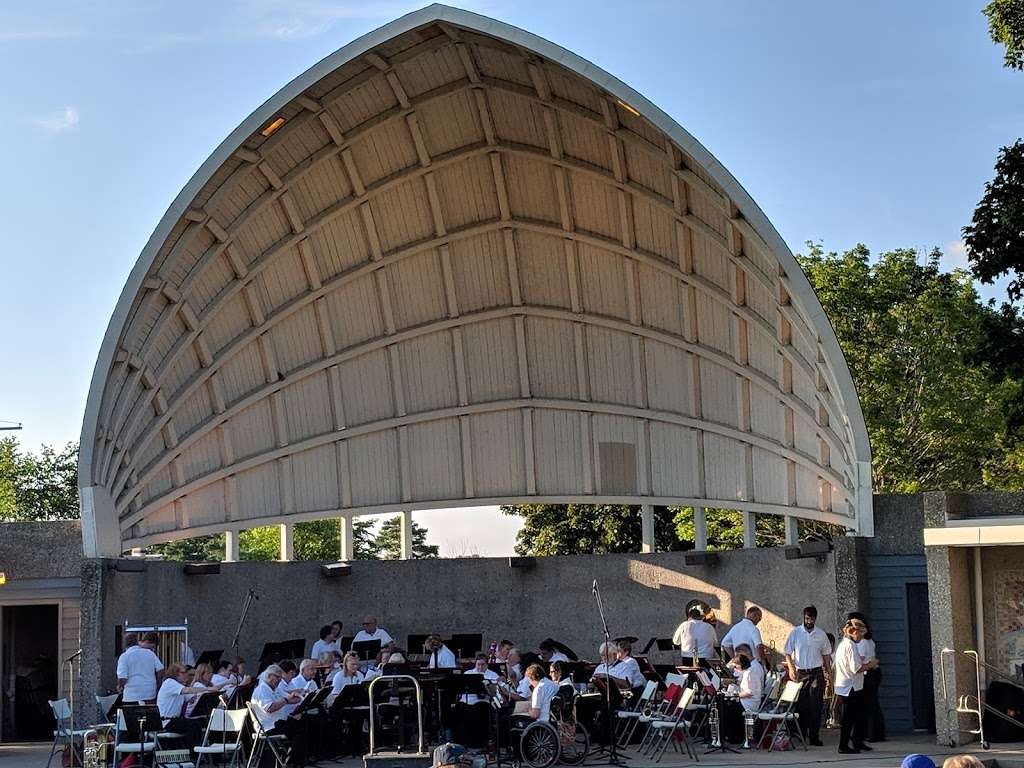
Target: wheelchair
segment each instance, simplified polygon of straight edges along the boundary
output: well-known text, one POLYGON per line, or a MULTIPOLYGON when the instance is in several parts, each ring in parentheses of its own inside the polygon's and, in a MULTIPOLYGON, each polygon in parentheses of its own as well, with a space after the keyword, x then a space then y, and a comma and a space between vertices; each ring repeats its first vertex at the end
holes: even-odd
POLYGON ((564 701, 560 695, 552 699, 549 722, 533 721, 520 730, 513 727, 514 735, 518 730, 518 741, 513 737, 513 744, 518 743, 518 763, 529 768, 549 768, 557 763, 570 766, 578 766, 585 760, 590 748, 589 736, 586 730, 577 720, 575 714, 575 701, 571 698, 564 701))

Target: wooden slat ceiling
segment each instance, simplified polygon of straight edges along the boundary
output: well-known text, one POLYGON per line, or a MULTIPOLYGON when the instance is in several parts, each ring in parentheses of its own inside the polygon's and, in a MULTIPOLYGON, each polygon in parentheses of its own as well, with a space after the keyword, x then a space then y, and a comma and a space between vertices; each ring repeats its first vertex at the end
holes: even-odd
POLYGON ((555 62, 477 31, 435 22, 390 40, 328 74, 276 113, 285 123, 267 138, 256 130, 204 185, 159 250, 129 311, 103 384, 85 483, 110 492, 124 547, 233 528, 397 509, 543 501, 705 504, 856 525, 857 461, 835 370, 807 313, 771 249, 707 172, 632 107, 555 62))

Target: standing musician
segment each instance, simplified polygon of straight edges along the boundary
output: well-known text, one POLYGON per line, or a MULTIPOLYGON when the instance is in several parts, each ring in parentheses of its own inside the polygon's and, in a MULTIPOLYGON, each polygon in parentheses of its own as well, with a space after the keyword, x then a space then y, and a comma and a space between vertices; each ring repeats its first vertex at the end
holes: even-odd
POLYGON ((673 643, 680 646, 682 658, 682 666, 687 667, 699 666, 700 661, 714 657, 714 648, 717 637, 714 628, 703 620, 703 612, 699 606, 695 605, 690 608, 687 619, 679 625, 673 636, 673 643))
POLYGON ((736 649, 741 645, 747 645, 753 650, 755 659, 764 659, 765 650, 761 634, 757 626, 760 622, 763 614, 760 608, 752 605, 746 612, 745 617, 735 624, 727 633, 722 641, 722 649, 731 657, 736 654, 736 649))
POLYGON ((805 682, 797 706, 801 726, 807 731, 809 745, 823 746, 820 736, 822 706, 826 679, 831 677, 831 645, 825 632, 816 626, 817 610, 812 604, 803 610, 803 623, 791 631, 784 646, 785 662, 790 680, 805 682))
POLYGON ((863 697, 864 673, 878 665, 877 660, 864 660, 858 653, 858 643, 863 640, 867 627, 861 620, 855 618, 847 621, 843 628, 844 636, 837 646, 835 665, 835 692, 837 697, 841 723, 838 750, 839 754, 853 754, 872 750, 865 742, 865 713, 863 697))
POLYGON ((430 656, 427 664, 427 668, 432 669, 454 669, 459 666, 454 653, 443 643, 440 635, 435 633, 428 636, 424 644, 423 649, 424 653, 430 656))
POLYGON ((136 633, 127 633, 124 637, 125 650, 118 659, 116 668, 117 680, 117 690, 121 693, 124 703, 136 702, 153 703, 156 699, 160 673, 165 667, 147 642, 140 643, 136 633))

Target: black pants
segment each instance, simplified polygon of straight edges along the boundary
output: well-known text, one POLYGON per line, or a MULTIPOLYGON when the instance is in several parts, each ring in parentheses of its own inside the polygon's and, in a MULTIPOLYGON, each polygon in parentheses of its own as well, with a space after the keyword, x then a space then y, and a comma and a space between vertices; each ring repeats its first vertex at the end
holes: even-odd
POLYGON ((169 719, 164 727, 164 731, 181 734, 186 745, 189 750, 201 743, 205 726, 205 720, 198 718, 177 717, 169 719))
POLYGON ((822 667, 812 669, 806 670, 798 670, 798 680, 804 682, 796 708, 799 715, 799 722, 801 728, 810 742, 820 741, 820 731, 825 681, 822 667))
POLYGON ((865 681, 863 691, 863 700, 865 716, 865 728, 866 740, 878 742, 885 740, 886 735, 884 718, 879 700, 879 691, 882 673, 880 669, 873 669, 865 672, 865 681))
POLYGON ((852 738, 852 746, 857 747, 864 743, 865 733, 865 715, 863 691, 851 691, 848 696, 836 695, 837 713, 840 719, 840 735, 839 748, 850 748, 852 738))
POLYGON ((305 765, 306 757, 305 728, 302 721, 288 717, 277 721, 274 728, 266 733, 270 736, 283 735, 287 737, 290 752, 289 765, 300 766, 305 765))
POLYGON ((490 708, 486 700, 472 704, 458 702, 455 707, 455 738, 456 742, 469 747, 476 748, 486 747, 489 735, 489 728, 490 708))

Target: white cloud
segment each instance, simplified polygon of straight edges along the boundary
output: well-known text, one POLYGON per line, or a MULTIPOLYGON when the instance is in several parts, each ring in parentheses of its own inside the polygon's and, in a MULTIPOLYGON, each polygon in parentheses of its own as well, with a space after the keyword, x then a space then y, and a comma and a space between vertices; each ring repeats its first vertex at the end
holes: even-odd
POLYGON ((32 123, 46 133, 52 135, 63 133, 73 129, 77 127, 80 118, 78 108, 71 106, 66 106, 62 110, 56 111, 44 117, 32 119, 32 123))
POLYGON ((943 254, 940 263, 943 269, 947 271, 951 271, 955 269, 970 270, 966 246, 962 240, 948 242, 942 249, 943 254))

